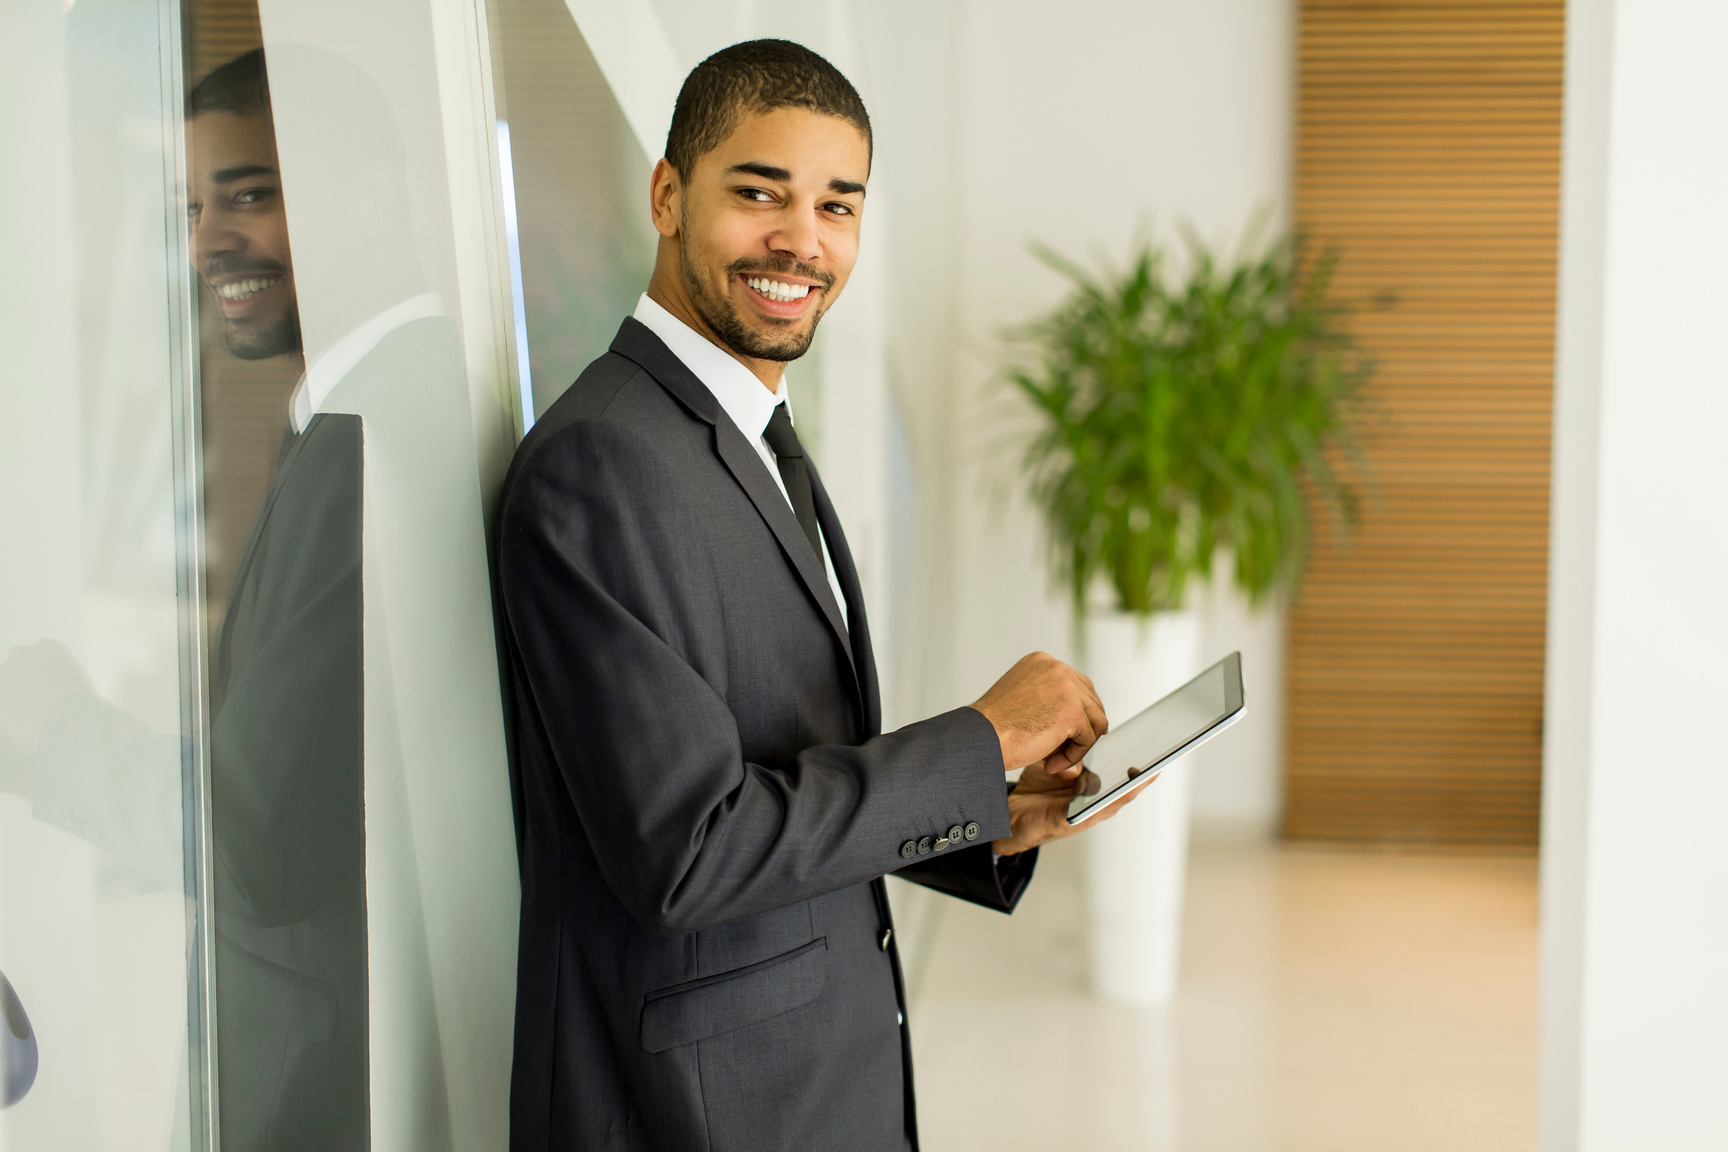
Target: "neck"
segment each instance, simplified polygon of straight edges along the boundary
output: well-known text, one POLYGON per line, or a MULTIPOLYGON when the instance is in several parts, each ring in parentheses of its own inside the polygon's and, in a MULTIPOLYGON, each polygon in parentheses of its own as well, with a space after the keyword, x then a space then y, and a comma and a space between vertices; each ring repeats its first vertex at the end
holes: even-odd
POLYGON ((695 306, 682 276, 675 270, 668 270, 658 261, 646 293, 651 300, 751 371, 770 393, 778 393, 785 367, 784 362, 765 360, 741 355, 720 339, 695 306))

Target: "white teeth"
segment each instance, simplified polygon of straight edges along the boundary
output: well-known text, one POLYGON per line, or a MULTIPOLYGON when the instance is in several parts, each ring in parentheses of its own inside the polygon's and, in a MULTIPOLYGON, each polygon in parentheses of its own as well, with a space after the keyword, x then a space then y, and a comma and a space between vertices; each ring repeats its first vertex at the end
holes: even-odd
POLYGON ((269 277, 251 278, 222 285, 214 286, 214 290, 219 297, 225 300, 238 302, 252 298, 272 286, 280 278, 274 275, 269 277))
POLYGON ((790 284, 764 278, 748 278, 746 282, 749 287, 770 298, 784 302, 805 298, 812 289, 809 285, 790 284))

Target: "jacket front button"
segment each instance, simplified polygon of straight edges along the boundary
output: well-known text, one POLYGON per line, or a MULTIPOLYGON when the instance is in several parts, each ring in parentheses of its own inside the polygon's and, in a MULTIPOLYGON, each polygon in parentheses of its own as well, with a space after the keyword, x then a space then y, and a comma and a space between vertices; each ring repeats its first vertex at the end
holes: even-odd
POLYGON ((964 836, 965 831, 961 825, 957 824, 947 829, 946 838, 952 843, 957 843, 961 841, 964 836))
POLYGON ((919 855, 927 854, 932 850, 933 844, 933 838, 927 836, 920 839, 917 843, 916 848, 919 855))
POLYGON ((908 840, 900 846, 899 854, 903 858, 909 859, 917 854, 918 848, 917 843, 912 840, 908 840))
POLYGON ((893 936, 893 932, 891 928, 884 928, 881 932, 879 938, 879 949, 884 952, 887 951, 893 936))
POLYGON ((975 822, 969 822, 964 829, 964 836, 967 841, 971 841, 976 840, 980 833, 980 826, 975 822))

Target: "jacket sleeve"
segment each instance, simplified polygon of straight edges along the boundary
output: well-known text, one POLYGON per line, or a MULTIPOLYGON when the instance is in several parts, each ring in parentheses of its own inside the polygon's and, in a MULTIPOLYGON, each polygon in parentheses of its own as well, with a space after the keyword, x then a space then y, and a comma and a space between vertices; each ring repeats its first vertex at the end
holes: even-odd
MULTIPOLYGON (((960 852, 922 857, 896 873, 903 879, 997 911, 1012 914, 1032 877, 1038 856, 1036 848, 1010 856, 996 857, 990 843, 981 840, 960 852)), ((1012 794, 1014 786, 1011 782, 1005 792, 1012 794)))
POLYGON ((700 525, 645 437, 602 418, 568 424, 537 445, 513 478, 499 522, 499 578, 517 680, 517 707, 539 747, 522 749, 524 759, 548 762, 562 781, 607 883, 635 918, 668 934, 694 931, 855 885, 902 867, 901 844, 976 820, 986 843, 1009 828, 998 741, 987 718, 965 707, 852 746, 817 745, 774 767, 744 761, 735 721, 724 698, 724 655, 712 637, 721 613, 717 574, 703 544, 712 526, 700 525))
POLYGON ((1030 881, 1035 868, 1038 848, 995 860, 989 844, 980 844, 956 854, 923 860, 900 870, 897 875, 906 880, 988 908, 1006 913, 1013 912, 1030 881))

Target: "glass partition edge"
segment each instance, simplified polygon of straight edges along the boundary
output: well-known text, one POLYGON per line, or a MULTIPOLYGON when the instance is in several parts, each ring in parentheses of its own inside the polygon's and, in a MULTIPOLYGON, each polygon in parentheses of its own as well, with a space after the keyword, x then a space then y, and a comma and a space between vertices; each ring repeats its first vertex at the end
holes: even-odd
POLYGON ((167 254, 167 279, 176 560, 176 589, 180 635, 181 747, 188 972, 187 1098, 188 1148, 211 1152, 220 1147, 217 1086, 212 899, 211 795, 208 781, 209 721, 207 710, 207 628, 204 605, 203 483, 197 294, 187 213, 178 208, 186 203, 188 178, 184 114, 186 58, 183 30, 189 17, 190 0, 158 0, 162 81, 164 174, 169 210, 164 221, 167 254))

